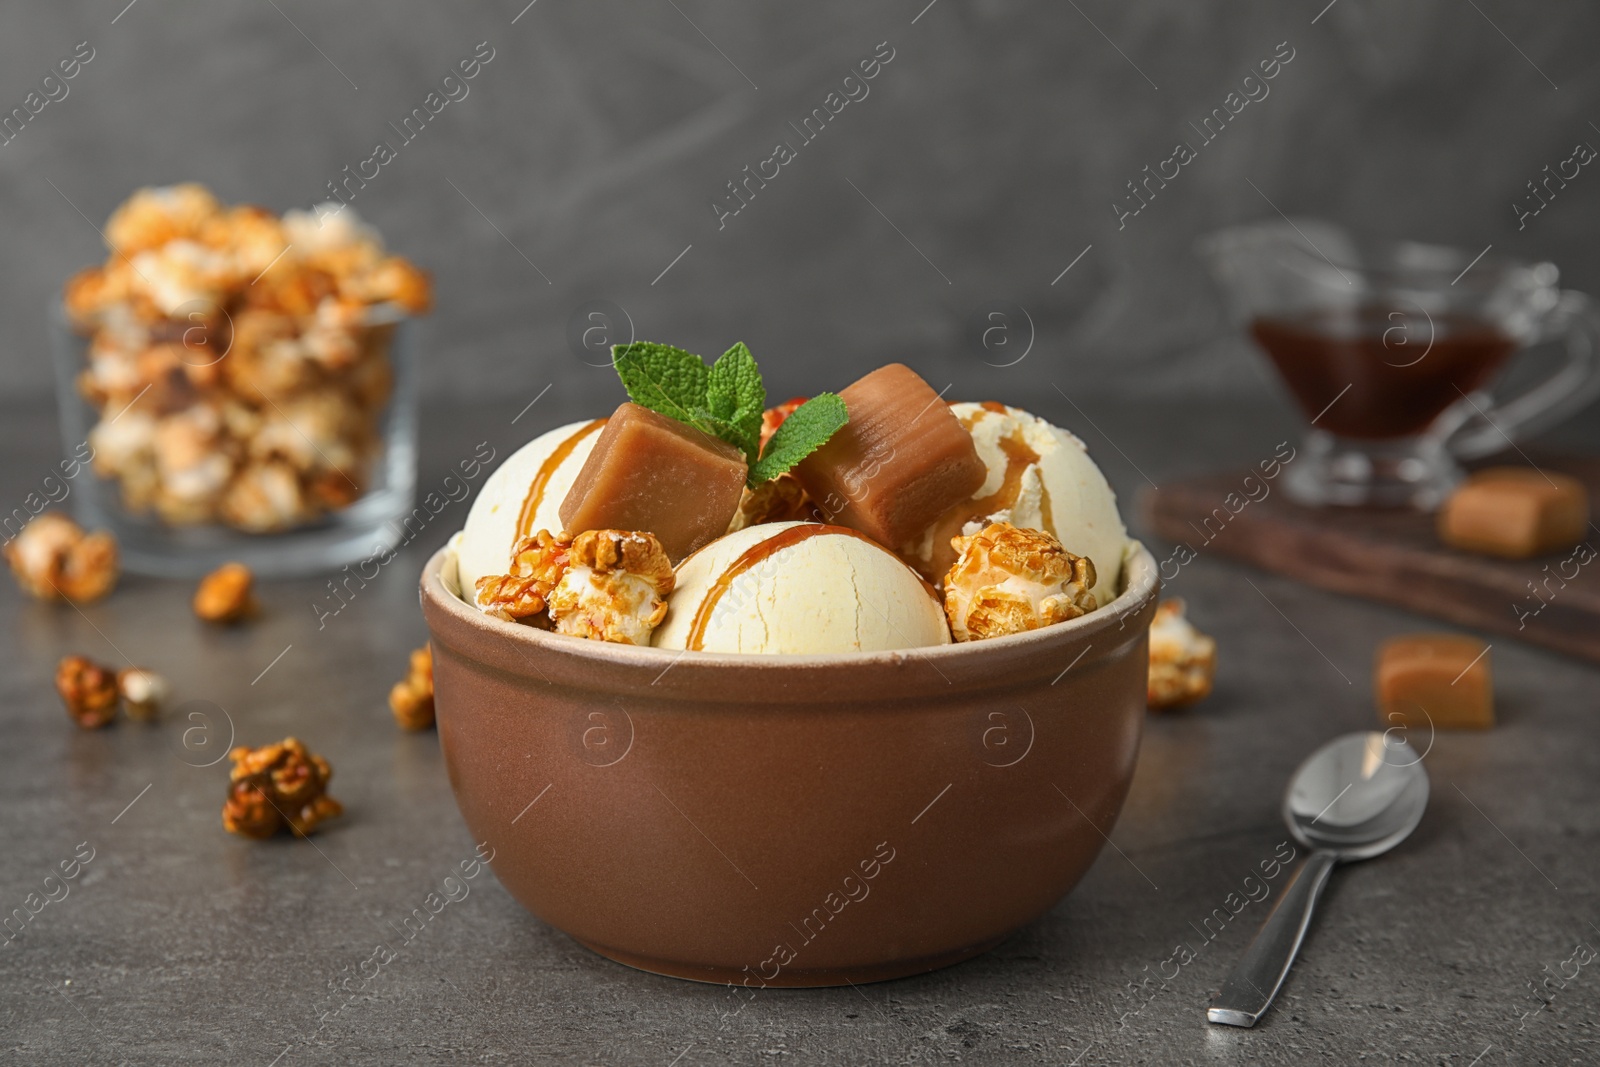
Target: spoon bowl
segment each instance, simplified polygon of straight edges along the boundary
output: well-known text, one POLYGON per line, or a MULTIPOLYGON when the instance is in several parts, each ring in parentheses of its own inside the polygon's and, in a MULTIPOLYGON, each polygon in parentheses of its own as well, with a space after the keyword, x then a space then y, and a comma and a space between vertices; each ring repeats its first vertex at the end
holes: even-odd
POLYGON ((1292 778, 1283 803, 1283 818, 1294 837, 1307 848, 1334 851, 1341 862, 1373 858, 1405 840, 1420 822, 1429 797, 1429 781, 1418 754, 1403 740, 1393 739, 1386 733, 1372 731, 1346 734, 1322 746, 1302 763, 1292 778))

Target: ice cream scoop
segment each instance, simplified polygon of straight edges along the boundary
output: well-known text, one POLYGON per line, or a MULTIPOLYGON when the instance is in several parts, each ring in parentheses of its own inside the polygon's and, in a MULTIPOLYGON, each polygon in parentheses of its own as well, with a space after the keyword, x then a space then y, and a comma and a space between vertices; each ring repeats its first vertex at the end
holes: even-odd
POLYGON ((949 542, 954 536, 975 534, 989 524, 1007 522, 1019 528, 1041 530, 1055 536, 1070 554, 1088 557, 1094 564, 1097 579, 1091 590, 1099 604, 1107 604, 1117 596, 1127 533, 1117 508, 1115 495, 1081 440, 1069 432, 1020 409, 993 402, 951 404, 951 409, 972 437, 988 474, 972 498, 935 523, 910 556, 923 574, 942 579, 957 557, 949 542))
POLYGON ((679 565, 666 619, 655 632, 655 647, 737 653, 814 654, 901 649, 950 643, 950 636, 941 604, 929 586, 899 558, 853 529, 810 523, 786 522, 755 526, 719 538, 679 565))
POLYGON ((605 419, 571 423, 541 435, 511 455, 486 480, 468 516, 458 552, 459 587, 471 593, 480 577, 505 574, 513 548, 523 539, 543 529, 556 533, 563 529, 558 511, 596 441, 605 419))

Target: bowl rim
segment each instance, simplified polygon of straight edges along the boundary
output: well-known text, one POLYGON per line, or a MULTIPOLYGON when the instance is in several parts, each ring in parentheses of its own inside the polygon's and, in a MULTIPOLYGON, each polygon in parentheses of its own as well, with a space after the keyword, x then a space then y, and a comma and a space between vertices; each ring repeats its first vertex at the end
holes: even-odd
POLYGON ((592 669, 597 667, 666 678, 704 672, 735 673, 782 668, 806 672, 853 673, 921 661, 933 664, 936 670, 980 674, 986 665, 1035 659, 1082 645, 1081 656, 1097 645, 1108 655, 1144 633, 1143 625, 1123 636, 1133 618, 1152 611, 1160 586, 1157 561, 1142 543, 1130 538, 1125 549, 1123 591, 1117 598, 1092 613, 1036 630, 982 641, 881 651, 826 654, 761 654, 673 650, 581 640, 498 619, 465 602, 444 579, 443 568, 454 552, 452 544, 443 545, 424 565, 418 593, 435 640, 465 637, 473 647, 467 657, 522 674, 521 665, 547 665, 556 660, 592 669), (1116 642, 1094 640, 1110 631, 1119 632, 1116 642))

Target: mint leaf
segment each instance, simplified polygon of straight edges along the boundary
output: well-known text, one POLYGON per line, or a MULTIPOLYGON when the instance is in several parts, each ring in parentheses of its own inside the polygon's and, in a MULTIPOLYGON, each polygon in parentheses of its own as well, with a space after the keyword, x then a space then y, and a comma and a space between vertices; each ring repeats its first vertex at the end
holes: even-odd
POLYGON ((714 432, 706 421, 709 372, 701 358, 695 354, 667 345, 648 342, 635 342, 613 347, 613 364, 632 401, 640 405, 708 432, 714 432))
POLYGON ((766 393, 756 361, 746 345, 739 341, 720 357, 709 371, 707 397, 709 414, 719 427, 717 435, 745 451, 749 463, 753 465, 758 457, 762 414, 765 407, 766 393))
POLYGON ((750 466, 746 484, 753 487, 788 471, 822 445, 848 421, 848 412, 845 402, 835 393, 822 393, 813 397, 788 416, 773 435, 759 459, 750 466))

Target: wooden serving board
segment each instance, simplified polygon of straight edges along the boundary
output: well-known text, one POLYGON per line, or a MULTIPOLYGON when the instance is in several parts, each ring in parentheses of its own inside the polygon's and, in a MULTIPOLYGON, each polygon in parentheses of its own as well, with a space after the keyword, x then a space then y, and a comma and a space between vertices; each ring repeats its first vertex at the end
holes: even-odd
MULTIPOLYGON (((1266 498, 1240 506, 1247 470, 1170 483, 1144 494, 1140 504, 1150 529, 1177 547, 1177 554, 1156 552, 1169 578, 1184 558, 1183 545, 1199 557, 1214 551, 1327 590, 1389 603, 1466 627, 1532 642, 1589 660, 1600 661, 1600 537, 1593 525, 1586 545, 1534 560, 1506 561, 1445 548, 1436 534, 1434 516, 1415 513, 1343 508, 1311 509, 1290 502, 1276 482, 1266 498)), ((1592 501, 1600 501, 1600 458, 1540 455, 1533 458, 1539 467, 1572 475, 1586 484, 1592 501)))

